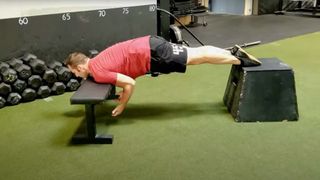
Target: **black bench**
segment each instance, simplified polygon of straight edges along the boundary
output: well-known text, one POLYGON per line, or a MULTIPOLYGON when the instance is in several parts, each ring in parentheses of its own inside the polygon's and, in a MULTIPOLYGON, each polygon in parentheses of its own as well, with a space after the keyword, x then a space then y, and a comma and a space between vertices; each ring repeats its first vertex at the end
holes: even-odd
POLYGON ((95 83, 92 79, 88 79, 83 81, 83 82, 76 92, 72 96, 70 99, 71 104, 85 104, 85 120, 81 123, 85 128, 85 132, 81 132, 80 127, 78 131, 74 135, 71 140, 71 144, 112 144, 113 140, 113 135, 99 135, 96 133, 95 114, 95 105, 99 104, 103 102, 108 99, 114 99, 119 98, 115 94, 115 86, 108 84, 101 84, 95 83))

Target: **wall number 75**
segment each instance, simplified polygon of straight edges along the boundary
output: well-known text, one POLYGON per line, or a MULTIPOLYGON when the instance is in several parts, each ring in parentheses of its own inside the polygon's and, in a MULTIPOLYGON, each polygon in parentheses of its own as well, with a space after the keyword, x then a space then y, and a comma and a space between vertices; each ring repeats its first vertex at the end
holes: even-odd
POLYGON ((129 14, 129 8, 123 8, 123 14, 129 14))

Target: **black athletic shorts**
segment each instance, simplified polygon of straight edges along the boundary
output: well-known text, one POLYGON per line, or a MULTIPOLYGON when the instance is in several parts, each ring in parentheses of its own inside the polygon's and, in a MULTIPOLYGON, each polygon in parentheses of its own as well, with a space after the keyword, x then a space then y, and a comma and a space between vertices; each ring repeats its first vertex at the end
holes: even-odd
POLYGON ((167 41, 161 37, 157 36, 151 36, 150 39, 151 61, 151 65, 150 69, 151 73, 162 73, 167 74, 173 72, 179 72, 183 73, 186 71, 187 55, 187 49, 181 45, 179 44, 174 44, 167 41))

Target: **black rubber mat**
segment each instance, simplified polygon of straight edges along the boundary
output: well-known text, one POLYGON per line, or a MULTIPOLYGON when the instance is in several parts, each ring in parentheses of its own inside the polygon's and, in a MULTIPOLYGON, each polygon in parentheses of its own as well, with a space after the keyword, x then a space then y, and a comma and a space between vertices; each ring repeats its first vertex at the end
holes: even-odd
MULTIPOLYGON (((259 40, 263 43, 266 43, 286 38, 304 34, 313 32, 320 31, 320 19, 318 18, 283 15, 273 15, 247 16, 225 15, 212 15, 206 16, 207 26, 201 26, 191 27, 190 29, 204 44, 217 46, 223 48, 232 46, 235 44, 241 44, 259 40)), ((186 31, 182 29, 183 37, 184 39, 189 42, 190 46, 199 46, 200 44, 186 31)), ((199 23, 201 23, 203 19, 199 18, 199 23)))

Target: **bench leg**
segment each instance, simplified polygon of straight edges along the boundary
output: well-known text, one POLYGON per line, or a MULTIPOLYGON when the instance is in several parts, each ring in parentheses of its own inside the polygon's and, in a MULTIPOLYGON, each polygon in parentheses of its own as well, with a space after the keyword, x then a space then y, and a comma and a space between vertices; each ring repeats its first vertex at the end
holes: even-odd
POLYGON ((81 133, 76 133, 72 138, 72 143, 75 144, 112 144, 113 140, 113 136, 111 135, 97 135, 96 133, 95 114, 95 105, 93 104, 86 104, 85 107, 85 114, 86 112, 85 118, 86 132, 85 134, 81 133))

